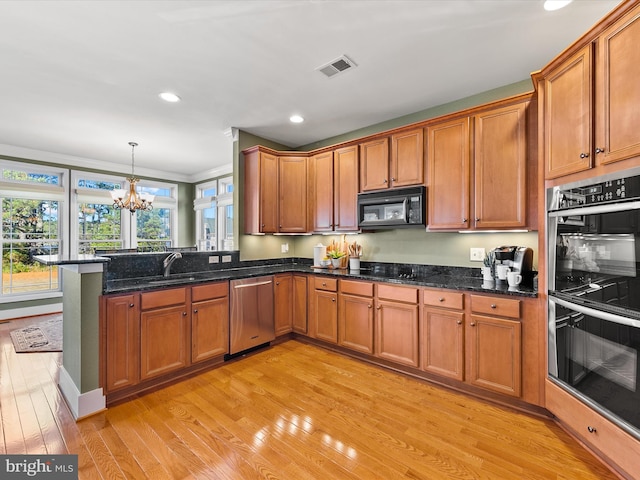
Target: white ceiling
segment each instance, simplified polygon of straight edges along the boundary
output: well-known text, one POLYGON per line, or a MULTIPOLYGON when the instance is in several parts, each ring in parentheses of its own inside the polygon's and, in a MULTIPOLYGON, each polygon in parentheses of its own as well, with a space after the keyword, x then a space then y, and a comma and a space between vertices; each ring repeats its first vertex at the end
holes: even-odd
POLYGON ((619 0, 578 0, 556 13, 543 11, 543 0, 246 0, 43 1, 2 0, 0 10, 0 154, 56 161, 63 164, 90 166, 126 173, 130 169, 131 153, 128 141, 136 141, 136 173, 183 181, 198 181, 232 160, 231 139, 223 133, 232 126, 293 147, 303 145, 529 78, 618 4, 619 0), (328 80, 315 69, 345 53, 359 66, 328 80), (178 105, 160 101, 157 94, 168 89, 183 97, 178 105), (302 114, 307 120, 295 126, 287 120, 292 113, 302 114))

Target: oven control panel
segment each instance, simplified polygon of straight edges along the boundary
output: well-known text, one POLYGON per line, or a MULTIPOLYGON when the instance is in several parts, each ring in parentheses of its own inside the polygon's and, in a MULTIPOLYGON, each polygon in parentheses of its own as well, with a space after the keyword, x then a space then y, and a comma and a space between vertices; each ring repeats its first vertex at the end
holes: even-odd
POLYGON ((640 175, 636 176, 626 177, 601 182, 590 185, 572 189, 559 191, 558 206, 560 210, 582 206, 624 201, 635 199, 640 199, 640 175))

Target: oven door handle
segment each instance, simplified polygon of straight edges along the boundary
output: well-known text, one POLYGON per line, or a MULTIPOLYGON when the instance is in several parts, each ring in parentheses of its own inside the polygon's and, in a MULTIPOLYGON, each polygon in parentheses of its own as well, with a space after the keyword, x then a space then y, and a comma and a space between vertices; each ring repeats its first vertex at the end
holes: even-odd
POLYGON ((598 310, 592 308, 566 301, 557 297, 549 297, 549 301, 553 302, 564 307, 580 313, 604 320, 637 328, 640 328, 640 321, 626 317, 598 310))
POLYGON ((579 216, 595 214, 609 213, 640 209, 640 201, 633 201, 629 202, 625 202, 609 204, 602 204, 572 208, 564 210, 555 210, 547 212, 550 218, 558 217, 579 216))

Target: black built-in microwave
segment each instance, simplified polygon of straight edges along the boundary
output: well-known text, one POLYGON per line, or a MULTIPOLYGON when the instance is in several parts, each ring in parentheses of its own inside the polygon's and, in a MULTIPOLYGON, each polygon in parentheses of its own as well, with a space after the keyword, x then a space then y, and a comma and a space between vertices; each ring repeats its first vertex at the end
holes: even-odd
POLYGON ((358 213, 359 227, 364 230, 415 227, 426 227, 426 198, 424 185, 406 188, 362 193, 358 194, 358 213))

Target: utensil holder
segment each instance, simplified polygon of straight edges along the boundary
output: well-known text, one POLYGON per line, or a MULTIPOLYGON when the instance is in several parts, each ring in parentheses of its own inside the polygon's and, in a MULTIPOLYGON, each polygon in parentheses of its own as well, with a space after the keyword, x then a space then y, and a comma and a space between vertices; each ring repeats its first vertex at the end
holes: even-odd
POLYGON ((358 257, 350 257, 349 260, 349 266, 350 270, 359 270, 360 268, 360 258, 358 257))

